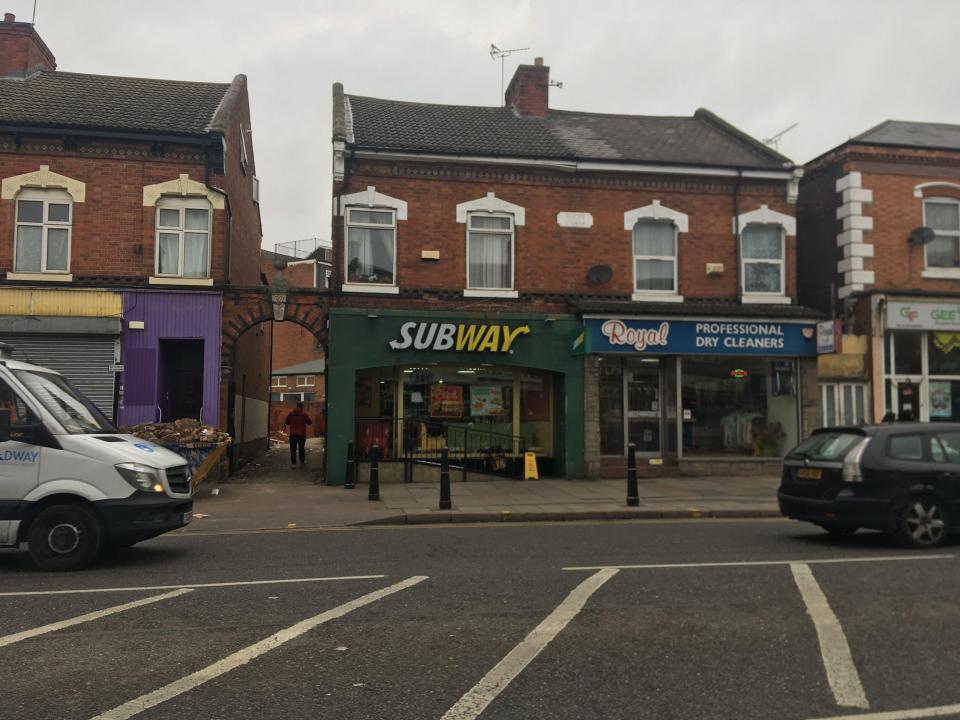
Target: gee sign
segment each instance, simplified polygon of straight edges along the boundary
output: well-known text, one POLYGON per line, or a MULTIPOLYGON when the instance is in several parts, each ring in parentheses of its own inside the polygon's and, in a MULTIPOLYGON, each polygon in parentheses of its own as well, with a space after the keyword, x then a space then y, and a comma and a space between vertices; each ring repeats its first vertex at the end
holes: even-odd
POLYGON ((810 356, 816 355, 815 325, 807 323, 789 323, 770 321, 703 320, 699 321, 675 320, 617 319, 586 319, 593 352, 680 354, 708 354, 810 356))
POLYGON ((398 339, 389 342, 389 346, 395 350, 423 350, 469 352, 488 352, 509 353, 517 338, 530 332, 529 325, 514 326, 495 324, 464 324, 425 322, 407 322, 401 325, 398 339))
POLYGON ((960 304, 888 301, 886 311, 886 328, 891 329, 942 330, 960 331, 960 304))

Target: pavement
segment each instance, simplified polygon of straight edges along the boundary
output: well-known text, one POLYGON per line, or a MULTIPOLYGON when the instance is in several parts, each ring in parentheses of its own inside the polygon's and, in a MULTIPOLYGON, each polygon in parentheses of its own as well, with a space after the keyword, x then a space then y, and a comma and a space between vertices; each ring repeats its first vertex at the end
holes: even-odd
POLYGON ((451 482, 451 510, 440 510, 438 483, 381 483, 379 500, 368 500, 369 487, 364 481, 352 489, 322 484, 322 447, 317 439, 308 442, 306 465, 290 468, 287 446, 279 446, 244 468, 236 479, 214 485, 203 484, 195 497, 195 520, 180 533, 381 525, 462 523, 695 518, 739 518, 780 517, 775 494, 779 480, 776 476, 640 478, 638 507, 626 506, 626 479, 584 480, 545 479, 536 481, 499 480, 451 482))

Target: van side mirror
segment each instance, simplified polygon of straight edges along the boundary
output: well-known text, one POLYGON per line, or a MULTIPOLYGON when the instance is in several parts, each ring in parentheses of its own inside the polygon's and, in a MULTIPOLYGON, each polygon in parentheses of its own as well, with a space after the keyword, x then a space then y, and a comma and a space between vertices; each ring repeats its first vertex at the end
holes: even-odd
POLYGON ((4 408, 0 410, 0 442, 5 442, 10 439, 11 419, 11 414, 9 409, 4 408))

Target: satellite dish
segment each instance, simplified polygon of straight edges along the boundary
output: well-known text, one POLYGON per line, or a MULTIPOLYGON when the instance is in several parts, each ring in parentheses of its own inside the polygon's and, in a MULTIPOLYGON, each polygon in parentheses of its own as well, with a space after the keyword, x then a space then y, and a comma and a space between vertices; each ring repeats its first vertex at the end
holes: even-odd
POLYGON ((912 230, 909 235, 908 239, 911 244, 918 245, 924 245, 933 241, 936 236, 935 232, 932 228, 921 226, 912 230))
POLYGON ((609 282, 613 276, 613 271, 611 267, 603 265, 604 266, 595 266, 590 269, 587 274, 587 277, 590 283, 594 285, 600 285, 609 282))

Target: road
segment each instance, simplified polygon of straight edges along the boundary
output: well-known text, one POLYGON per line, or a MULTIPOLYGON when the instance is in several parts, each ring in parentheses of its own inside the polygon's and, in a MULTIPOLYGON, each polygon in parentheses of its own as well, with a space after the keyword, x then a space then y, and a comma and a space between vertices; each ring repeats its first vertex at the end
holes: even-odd
POLYGON ((928 554, 899 550, 874 533, 838 540, 791 521, 689 521, 426 527, 168 536, 119 552, 85 573, 38 574, 17 553, 0 554, 0 666, 4 719, 290 718, 483 720, 541 718, 727 718, 804 720, 840 717, 885 720, 960 716, 956 630, 960 623, 960 583, 956 544, 928 554))

